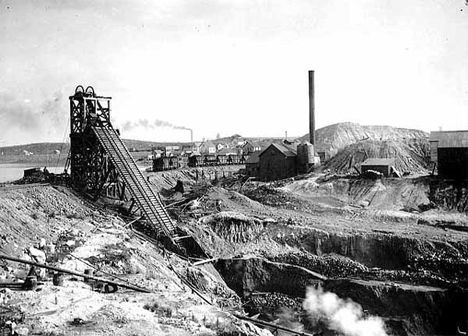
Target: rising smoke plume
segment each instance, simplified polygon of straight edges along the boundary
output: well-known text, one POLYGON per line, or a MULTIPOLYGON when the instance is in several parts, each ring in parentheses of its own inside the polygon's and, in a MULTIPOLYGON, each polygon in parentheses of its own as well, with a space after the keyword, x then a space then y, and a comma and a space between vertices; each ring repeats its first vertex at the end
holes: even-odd
POLYGON ((347 336, 387 336, 384 326, 384 323, 380 317, 372 316, 363 317, 362 307, 358 304, 350 300, 346 300, 339 298, 336 294, 329 292, 325 292, 320 288, 316 289, 310 286, 307 290, 306 297, 303 306, 310 316, 318 322, 323 322, 327 325, 329 329, 337 331, 347 336))
POLYGON ((60 141, 62 140, 69 114, 68 108, 61 92, 57 90, 52 97, 48 97, 39 103, 21 99, 12 93, 6 92, 0 92, 0 134, 4 137, 3 142, 10 144, 16 144, 30 142, 53 141, 60 141))
POLYGON ((183 126, 181 126, 175 125, 166 121, 160 120, 157 119, 151 122, 149 120, 145 119, 140 119, 137 121, 128 121, 122 124, 122 131, 130 131, 136 128, 140 127, 153 129, 159 127, 169 127, 174 129, 187 130, 191 130, 190 128, 183 126))
POLYGON ((14 95, 4 92, 0 92, 0 118, 2 130, 6 132, 6 128, 22 128, 26 131, 31 131, 36 130, 38 126, 37 122, 38 114, 33 112, 33 111, 29 105, 25 103, 18 100, 14 95))

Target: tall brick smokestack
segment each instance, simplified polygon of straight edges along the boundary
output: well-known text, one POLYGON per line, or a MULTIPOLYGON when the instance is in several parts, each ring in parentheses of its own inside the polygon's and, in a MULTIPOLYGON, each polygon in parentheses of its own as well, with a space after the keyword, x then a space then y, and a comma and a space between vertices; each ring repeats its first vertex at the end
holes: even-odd
POLYGON ((310 143, 314 145, 315 145, 315 107, 314 86, 314 70, 310 70, 309 73, 309 127, 310 143))

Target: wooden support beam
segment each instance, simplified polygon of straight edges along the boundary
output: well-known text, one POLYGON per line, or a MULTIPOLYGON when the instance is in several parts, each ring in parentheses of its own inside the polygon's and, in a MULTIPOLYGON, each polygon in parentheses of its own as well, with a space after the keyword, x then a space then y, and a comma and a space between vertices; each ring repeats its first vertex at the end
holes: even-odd
POLYGON ((142 219, 144 217, 142 216, 139 217, 129 222, 124 225, 123 226, 123 227, 127 227, 136 222, 142 219))

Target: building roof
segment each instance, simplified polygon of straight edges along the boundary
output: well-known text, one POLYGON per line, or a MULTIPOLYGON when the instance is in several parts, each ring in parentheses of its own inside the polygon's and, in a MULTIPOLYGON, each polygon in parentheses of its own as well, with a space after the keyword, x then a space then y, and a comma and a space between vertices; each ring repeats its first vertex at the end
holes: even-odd
POLYGON ((468 148, 468 130, 462 130, 460 131, 439 131, 430 133, 430 142, 437 142, 437 148, 468 148))
POLYGON ((211 140, 207 140, 207 141, 201 143, 201 146, 211 147, 215 147, 216 146, 211 140))
POLYGON ((256 151, 252 153, 251 153, 249 157, 246 161, 245 163, 248 164, 255 164, 259 163, 259 157, 260 153, 263 153, 260 151, 256 151))
POLYGON ((256 141, 247 140, 242 147, 244 148, 250 146, 254 148, 266 148, 270 143, 271 145, 271 141, 267 143, 266 142, 256 141))
POLYGON ((226 155, 233 154, 237 154, 237 151, 235 149, 229 148, 224 148, 218 151, 219 156, 220 155, 226 155))
POLYGON ((269 146, 258 155, 260 156, 268 150, 268 148, 273 147, 280 151, 283 154, 287 157, 293 157, 297 155, 296 151, 293 149, 286 146, 282 144, 277 143, 273 143, 269 146))
POLYGON ((395 161, 394 158, 368 158, 360 165, 363 166, 393 166, 395 161))

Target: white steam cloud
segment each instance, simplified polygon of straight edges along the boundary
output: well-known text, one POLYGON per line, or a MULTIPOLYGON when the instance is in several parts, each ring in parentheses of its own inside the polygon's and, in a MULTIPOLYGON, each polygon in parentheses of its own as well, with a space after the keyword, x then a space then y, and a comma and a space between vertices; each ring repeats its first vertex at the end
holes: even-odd
POLYGON ((329 292, 324 292, 321 287, 317 289, 309 287, 306 294, 306 299, 304 302, 303 307, 312 317, 325 322, 329 329, 337 331, 347 336, 387 336, 384 326, 384 323, 380 317, 372 316, 364 317, 363 311, 360 305, 350 300, 346 300, 339 298, 336 294, 329 292))

